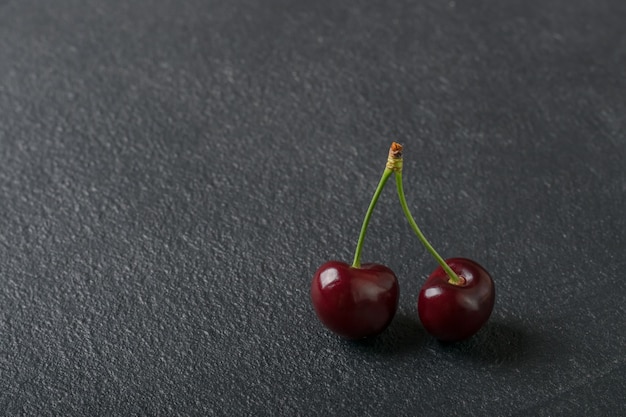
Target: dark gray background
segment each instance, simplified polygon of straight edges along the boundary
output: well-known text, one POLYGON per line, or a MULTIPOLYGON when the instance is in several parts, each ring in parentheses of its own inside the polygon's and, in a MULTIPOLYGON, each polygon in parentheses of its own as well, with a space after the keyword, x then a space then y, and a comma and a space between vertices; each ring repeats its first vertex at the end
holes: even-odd
POLYGON ((249 416, 625 415, 626 342, 625 210, 626 202, 626 2, 621 0, 439 1, 332 1, 0 0, 0 415, 218 415, 249 416), (444 256, 474 257, 492 273, 497 287, 496 307, 489 324, 468 342, 440 345, 422 330, 414 307, 419 288, 436 264, 412 235, 391 186, 383 194, 366 240, 363 260, 384 263, 397 272, 401 287, 400 311, 389 329, 374 340, 358 343, 341 340, 319 325, 309 302, 309 283, 316 268, 330 258, 351 261, 361 220, 382 171, 391 140, 405 144, 405 186, 410 206, 425 233, 444 256))

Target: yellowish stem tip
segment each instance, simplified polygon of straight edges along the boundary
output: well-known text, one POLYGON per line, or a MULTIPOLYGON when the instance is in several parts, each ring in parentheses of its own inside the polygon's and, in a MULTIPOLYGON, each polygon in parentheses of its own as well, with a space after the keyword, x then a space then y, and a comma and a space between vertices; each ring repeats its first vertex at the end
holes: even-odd
POLYGON ((393 142, 390 147, 386 167, 388 169, 397 172, 402 170, 402 160, 403 162, 402 156, 403 146, 397 142, 393 142))

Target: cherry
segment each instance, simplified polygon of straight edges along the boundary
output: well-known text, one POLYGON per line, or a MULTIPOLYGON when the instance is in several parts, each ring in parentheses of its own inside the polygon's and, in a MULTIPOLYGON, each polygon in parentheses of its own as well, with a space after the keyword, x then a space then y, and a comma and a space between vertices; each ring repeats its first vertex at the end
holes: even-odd
POLYGON ((398 305, 399 289, 397 278, 391 269, 381 264, 361 264, 360 259, 365 234, 374 208, 382 190, 391 175, 395 175, 398 196, 404 213, 411 227, 427 250, 439 262, 439 267, 431 274, 421 290, 418 299, 418 313, 425 329, 441 341, 459 341, 474 335, 489 319, 495 302, 495 286, 489 273, 475 261, 463 258, 454 258, 444 261, 424 236, 410 213, 403 190, 402 177, 402 146, 394 142, 390 149, 387 164, 364 218, 352 265, 338 261, 331 261, 324 264, 316 271, 311 284, 311 298, 313 306, 320 321, 335 333, 348 338, 355 339, 376 335, 384 330, 394 317, 398 305))
POLYGON ((390 268, 380 264, 361 264, 360 260, 364 239, 373 210, 386 183, 394 171, 393 163, 398 155, 398 144, 393 144, 389 152, 388 162, 367 210, 361 229, 352 265, 338 261, 325 262, 315 273, 311 285, 311 300, 317 316, 324 325, 341 336, 351 339, 358 339, 373 336, 383 331, 389 324, 393 318, 397 309, 399 298, 399 288, 396 276, 390 268))
MULTIPOLYGON (((469 337, 476 333, 487 321, 492 311, 495 300, 495 288, 492 278, 484 268, 474 261, 462 258, 452 258, 445 262, 424 236, 410 213, 403 190, 402 177, 402 161, 395 163, 395 173, 397 192, 404 213, 411 227, 428 252, 436 259, 440 266, 430 275, 420 292, 418 299, 418 313, 425 329, 434 336, 443 341, 458 341, 469 337)), ((402 148, 400 145, 400 158, 402 148)))
POLYGON ((357 268, 351 266, 346 263, 337 261, 331 261, 322 265, 315 273, 311 287, 311 297, 317 315, 324 325, 339 335, 351 339, 358 339, 375 335, 383 331, 389 324, 393 318, 397 309, 399 297, 399 286, 396 276, 391 269, 383 265, 372 263, 364 264, 357 268))
POLYGON ((460 277, 460 283, 451 283, 448 275, 441 266, 434 270, 422 287, 419 294, 417 307, 420 319, 425 329, 439 340, 449 342, 463 340, 475 334, 487 321, 491 314, 495 300, 495 289, 493 281, 489 274, 483 267, 473 260, 462 258, 452 258, 445 261, 448 266, 460 277))

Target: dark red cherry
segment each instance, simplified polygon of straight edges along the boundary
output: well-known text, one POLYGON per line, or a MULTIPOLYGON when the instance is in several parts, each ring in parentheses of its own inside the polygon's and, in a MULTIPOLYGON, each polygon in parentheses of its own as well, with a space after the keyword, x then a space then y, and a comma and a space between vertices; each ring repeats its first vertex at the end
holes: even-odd
POLYGON ((492 312, 495 300, 495 288, 492 278, 484 268, 473 260, 462 258, 452 258, 445 261, 450 267, 461 279, 460 284, 453 284, 449 282, 449 277, 444 270, 440 267, 433 271, 421 289, 418 298, 418 311, 420 319, 425 329, 440 341, 458 341, 468 338, 473 335, 486 323, 492 312))
POLYGON ((397 278, 393 271, 384 265, 370 263, 362 264, 360 268, 353 267, 346 263, 337 261, 331 261, 324 264, 316 271, 311 284, 311 297, 314 308, 318 317, 324 325, 334 332, 346 338, 353 339, 359 339, 375 335, 383 331, 390 323, 396 312, 399 299, 399 287, 397 278))

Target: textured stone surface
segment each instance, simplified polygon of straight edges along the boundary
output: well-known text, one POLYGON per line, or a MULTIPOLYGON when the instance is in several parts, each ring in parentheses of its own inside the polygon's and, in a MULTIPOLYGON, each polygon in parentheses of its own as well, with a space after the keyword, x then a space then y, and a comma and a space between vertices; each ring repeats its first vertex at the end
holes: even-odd
POLYGON ((625 415, 626 303, 625 259, 626 201, 626 4, 623 0, 459 1, 188 1, 0 0, 0 415, 225 415, 276 416, 625 415), (308 287, 315 268, 328 259, 350 260, 362 217, 383 167, 391 139, 405 144, 405 186, 409 202, 423 230, 445 256, 468 256, 484 264, 495 278, 498 296, 491 322, 469 342, 443 346, 423 332, 414 309, 419 286, 435 265, 409 230, 391 189, 385 191, 366 240, 363 261, 384 262, 398 273, 401 286, 400 312, 390 328, 378 338, 360 344, 340 340, 319 325, 309 304, 308 287))

